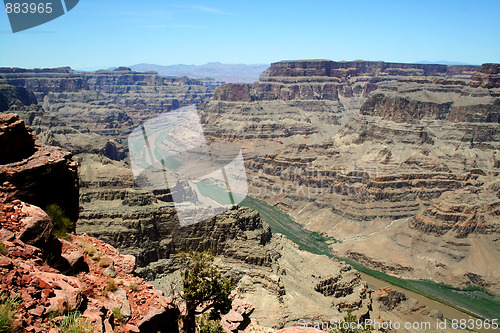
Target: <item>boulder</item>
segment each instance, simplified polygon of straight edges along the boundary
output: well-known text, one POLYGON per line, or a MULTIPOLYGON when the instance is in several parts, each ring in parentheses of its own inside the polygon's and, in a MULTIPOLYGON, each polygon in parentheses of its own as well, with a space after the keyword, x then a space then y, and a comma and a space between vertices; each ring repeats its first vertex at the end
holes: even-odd
POLYGON ((34 153, 35 149, 34 139, 25 125, 23 120, 20 120, 18 115, 13 113, 0 113, 0 164, 4 164, 20 160, 29 156, 34 153))
POLYGON ((18 238, 27 244, 42 247, 49 241, 53 227, 50 217, 40 208, 32 205, 22 205, 22 212, 28 216, 21 220, 22 224, 20 232, 18 238))
POLYGON ((386 288, 379 289, 373 293, 373 298, 377 301, 381 303, 386 310, 391 310, 398 306, 401 302, 407 300, 407 298, 405 294, 401 292, 395 290, 390 287, 384 287, 386 288))

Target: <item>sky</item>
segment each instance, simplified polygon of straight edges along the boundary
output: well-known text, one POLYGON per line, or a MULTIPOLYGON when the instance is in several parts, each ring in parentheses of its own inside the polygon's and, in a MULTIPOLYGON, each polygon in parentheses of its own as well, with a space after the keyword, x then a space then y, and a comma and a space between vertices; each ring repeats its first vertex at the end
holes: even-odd
POLYGON ((123 65, 127 66, 142 63, 165 65, 176 64, 204 64, 209 62, 259 64, 298 59, 365 60, 396 62, 443 61, 477 64, 488 62, 500 62, 500 30, 498 23, 500 4, 498 0, 409 1, 359 0, 296 1, 266 0, 198 1, 181 0, 80 0, 76 7, 64 15, 40 26, 13 34, 5 11, 0 11, 0 66, 33 68, 69 66, 75 69, 106 68, 123 65))

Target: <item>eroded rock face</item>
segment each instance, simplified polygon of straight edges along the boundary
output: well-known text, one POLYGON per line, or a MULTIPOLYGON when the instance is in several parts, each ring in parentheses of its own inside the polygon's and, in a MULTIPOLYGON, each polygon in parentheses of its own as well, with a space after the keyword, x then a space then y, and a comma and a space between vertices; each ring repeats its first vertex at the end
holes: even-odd
POLYGON ((388 287, 381 289, 377 290, 373 295, 374 300, 380 302, 385 309, 390 310, 394 309, 397 306, 403 301, 407 300, 406 295, 393 289, 388 287))
POLYGON ((11 143, 16 150, 7 149, 6 154, 9 162, 0 165, 0 190, 4 193, 7 200, 19 199, 31 202, 42 207, 52 204, 57 204, 64 210, 68 217, 74 221, 78 220, 79 208, 78 200, 79 194, 77 164, 71 159, 72 155, 55 147, 34 144, 34 139, 29 133, 22 120, 13 114, 0 114, 0 127, 4 128, 4 132, 0 134, 1 140, 5 140, 5 147, 11 147, 11 143))
MULTIPOLYGON (((438 310, 432 309, 411 297, 406 297, 406 295, 389 287, 377 290, 373 294, 373 303, 372 322, 377 323, 374 328, 378 328, 382 331, 387 331, 382 327, 389 327, 391 322, 393 329, 398 323, 402 328, 406 322, 430 322, 435 325, 434 327, 430 327, 430 331, 436 330, 436 322, 441 322, 445 320, 443 314, 438 310)), ((414 328, 409 326, 403 331, 414 332, 422 331, 422 328, 414 328)), ((454 332, 453 328, 447 326, 438 330, 441 332, 454 332)))
POLYGON ((18 115, 11 113, 0 113, 0 164, 3 164, 20 160, 31 155, 35 150, 35 144, 32 136, 26 127, 23 120, 19 119, 18 115))
POLYGON ((316 61, 287 61, 275 63, 252 85, 223 85, 217 88, 213 99, 203 105, 200 112, 209 140, 235 142, 243 148, 250 186, 250 194, 281 208, 312 231, 324 232, 344 242, 331 245, 341 255, 350 256, 375 269, 407 278, 433 278, 443 282, 461 285, 470 284, 469 273, 477 274, 489 281, 489 291, 500 293, 498 279, 491 276, 491 265, 499 268, 497 239, 500 228, 498 217, 499 197, 494 185, 499 173, 500 126, 499 121, 500 91, 496 84, 499 64, 486 64, 482 66, 458 66, 403 64, 376 62, 336 62, 320 60, 316 61), (481 257, 483 247, 488 249, 488 258, 481 257))
POLYGON ((212 95, 213 87, 206 87, 202 81, 183 77, 165 77, 153 72, 143 73, 134 72, 124 66, 113 70, 102 70, 95 72, 77 72, 68 67, 49 69, 24 69, 0 68, 0 78, 14 89, 25 89, 32 93, 44 110, 33 115, 23 114, 24 119, 35 128, 43 130, 43 139, 45 143, 60 146, 73 152, 99 153, 104 152, 109 157, 115 159, 125 158, 121 144, 131 130, 146 120, 168 111, 191 104, 198 105, 212 95), (114 138, 117 142, 111 142, 115 148, 95 135, 103 135, 114 138), (57 120, 51 119, 52 114, 57 114, 57 120))
MULTIPOLYGON (((236 293, 255 308, 250 317, 264 326, 278 328, 288 323, 294 323, 301 318, 342 318, 347 308, 353 308, 360 317, 368 315, 371 301, 369 291, 357 272, 349 266, 322 256, 313 255, 300 250, 290 241, 279 235, 271 235, 268 225, 261 220, 257 212, 246 208, 233 209, 200 223, 180 228, 172 203, 159 200, 165 196, 161 191, 152 197, 149 205, 129 205, 147 194, 144 190, 132 189, 133 181, 129 170, 121 166, 120 162, 100 160, 93 156, 86 156, 81 161, 82 197, 83 208, 77 228, 78 232, 96 236, 137 257, 138 273, 152 282, 156 287, 169 292, 174 284, 179 286, 181 278, 175 258, 178 249, 199 251, 210 249, 217 254, 216 265, 236 286, 236 293), (316 290, 318 285, 338 291, 336 295, 316 290)), ((235 315, 226 321, 229 327, 235 327, 248 322, 235 315)))

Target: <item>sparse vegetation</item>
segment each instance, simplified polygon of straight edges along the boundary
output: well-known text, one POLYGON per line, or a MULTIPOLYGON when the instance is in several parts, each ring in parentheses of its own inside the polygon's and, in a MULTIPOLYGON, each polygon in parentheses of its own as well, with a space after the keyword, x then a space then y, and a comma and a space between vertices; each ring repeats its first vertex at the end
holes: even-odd
POLYGON ((136 283, 132 282, 133 283, 130 283, 129 287, 131 291, 137 291, 139 287, 136 283))
POLYGON ((14 316, 16 307, 18 306, 20 302, 16 297, 14 298, 3 295, 0 298, 0 333, 8 333, 19 332, 19 328, 15 320, 14 316))
POLYGON ((101 258, 98 263, 99 268, 100 267, 104 267, 102 268, 110 266, 110 263, 108 259, 102 258, 101 258))
POLYGON ((117 290, 117 284, 115 280, 111 278, 109 279, 108 279, 106 288, 108 291, 112 291, 112 292, 117 290))
POLYGON ((84 247, 84 249, 85 253, 91 257, 94 261, 98 261, 101 259, 101 255, 100 254, 96 249, 94 246, 88 246, 88 245, 84 247))
POLYGON ((210 313, 207 319, 212 320, 220 319, 220 315, 226 313, 230 310, 232 301, 230 294, 232 289, 232 285, 227 279, 223 278, 221 272, 213 266, 214 255, 209 251, 200 252, 191 251, 187 252, 180 252, 178 255, 178 260, 185 265, 183 277, 183 292, 182 297, 186 303, 187 313, 185 320, 187 332, 195 332, 195 319, 197 314, 210 313), (196 311, 199 306, 205 307, 200 311, 196 311))
POLYGON ((81 317, 80 313, 77 311, 70 313, 56 326, 60 332, 69 333, 92 333, 96 331, 94 327, 88 322, 86 318, 81 317))
POLYGON ((352 314, 352 310, 347 310, 347 315, 343 319, 343 320, 337 323, 337 328, 330 331, 330 333, 369 333, 373 331, 373 328, 369 325, 358 325, 358 320, 356 315, 352 314))
POLYGON ((110 278, 107 280, 107 284, 105 288, 103 289, 102 294, 105 297, 107 297, 109 292, 113 292, 117 290, 118 288, 116 281, 112 278, 110 278))
POLYGON ((204 314, 199 318, 198 323, 198 332, 201 333, 223 333, 223 328, 219 321, 214 320, 210 320, 208 314, 204 314))
POLYGON ((115 321, 119 323, 124 319, 124 317, 123 315, 120 307, 114 307, 112 310, 114 317, 115 321))
POLYGON ((45 211, 50 217, 53 224, 53 228, 52 233, 56 237, 64 239, 69 239, 69 232, 73 231, 74 227, 74 223, 66 216, 64 211, 59 205, 55 204, 51 204, 46 207, 45 211))
POLYGON ((0 242, 0 254, 4 255, 4 256, 8 254, 8 250, 4 243, 1 240, 0 242))

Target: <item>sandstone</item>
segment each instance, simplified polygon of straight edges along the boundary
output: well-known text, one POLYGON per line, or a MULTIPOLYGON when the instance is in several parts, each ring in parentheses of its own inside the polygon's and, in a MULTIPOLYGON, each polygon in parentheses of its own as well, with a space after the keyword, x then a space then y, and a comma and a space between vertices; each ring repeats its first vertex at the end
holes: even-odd
POLYGON ((124 328, 125 333, 139 333, 140 331, 140 330, 137 326, 130 324, 126 324, 124 328))
POLYGON ((116 270, 114 266, 110 266, 108 267, 104 270, 104 274, 112 278, 113 278, 117 276, 117 274, 116 270))
POLYGON ((104 303, 107 308, 111 310, 118 308, 123 316, 127 318, 131 316, 131 309, 130 304, 127 297, 127 292, 123 289, 120 288, 115 291, 109 291, 107 297, 104 303))
POLYGON ((43 288, 54 288, 54 296, 48 299, 50 304, 47 312, 56 311, 60 312, 69 311, 73 311, 78 308, 82 301, 82 288, 81 283, 76 277, 66 277, 59 274, 42 272, 32 274, 38 279, 39 286, 43 288))
POLYGON ((14 161, 18 161, 31 155, 35 150, 35 146, 33 137, 25 126, 24 121, 20 119, 18 115, 11 113, 0 113, 0 164, 5 164, 14 161))
POLYGON ((499 267, 497 239, 499 230, 497 192, 489 187, 498 174, 496 152, 500 147, 500 129, 498 122, 500 111, 499 91, 496 85, 498 65, 468 66, 427 65, 356 61, 352 62, 314 61, 275 62, 253 85, 223 85, 217 88, 213 98, 201 107, 200 113, 206 135, 213 141, 230 141, 241 145, 246 162, 249 193, 285 211, 309 230, 323 233, 342 241, 331 245, 340 255, 352 258, 371 268, 401 277, 427 279, 431 276, 441 282, 463 286, 467 285, 471 265, 489 291, 498 294, 500 286, 497 278, 492 278, 490 266, 499 267), (454 238, 467 240, 467 247, 459 248, 448 244, 454 238), (488 248, 489 256, 483 258, 481 248, 488 248), (418 260, 419 255, 428 258, 425 263, 418 260))
POLYGON ((1 257, 0 255, 0 267, 10 268, 12 265, 12 260, 9 258, 2 255, 1 257))
POLYGON ((40 317, 44 314, 45 308, 41 306, 39 306, 31 310, 29 310, 29 313, 35 316, 40 317))
POLYGON ((19 239, 28 244, 37 246, 42 247, 48 242, 51 235, 53 225, 48 215, 44 211, 39 208, 35 206, 23 206, 22 211, 28 216, 20 221, 23 225, 23 226, 19 234, 19 239))
POLYGON ((374 299, 381 303, 386 309, 391 310, 395 308, 397 306, 403 301, 407 300, 407 298, 403 293, 396 291, 389 287, 385 287, 387 288, 380 289, 376 291, 373 295, 374 299))
POLYGON ((60 240, 63 244, 62 252, 61 256, 66 260, 72 272, 77 273, 83 271, 88 271, 88 266, 86 262, 85 263, 85 258, 83 252, 69 242, 64 240, 60 240))

